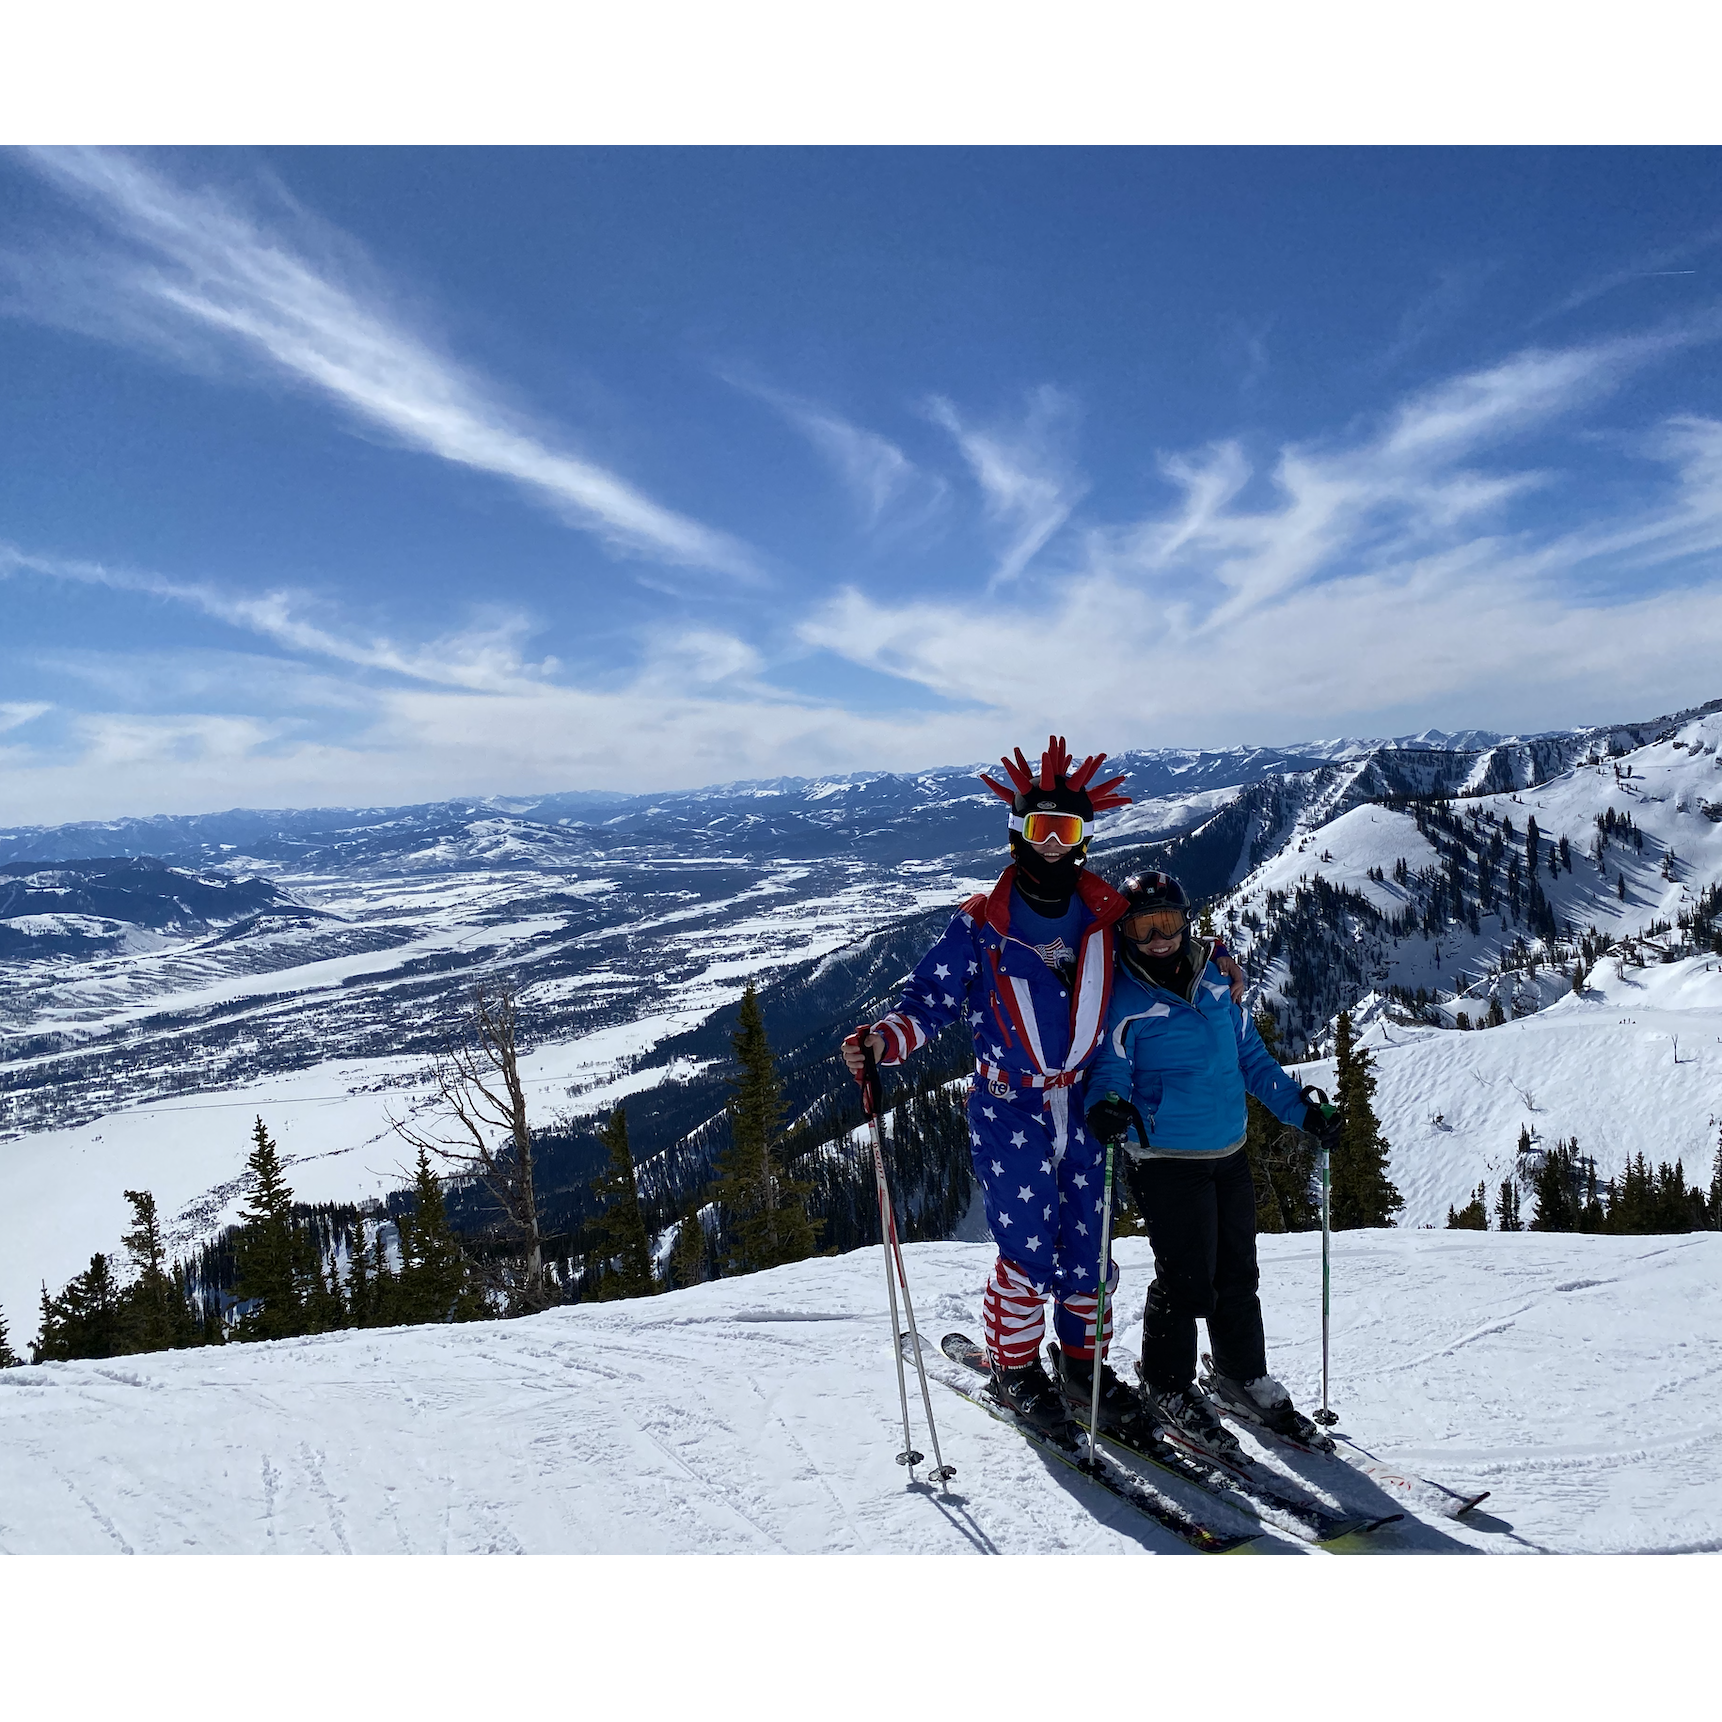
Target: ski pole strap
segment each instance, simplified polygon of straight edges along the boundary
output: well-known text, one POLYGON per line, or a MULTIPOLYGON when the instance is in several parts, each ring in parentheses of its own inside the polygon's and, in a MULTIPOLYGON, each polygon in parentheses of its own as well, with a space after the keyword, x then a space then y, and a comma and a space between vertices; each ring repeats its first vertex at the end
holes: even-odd
POLYGON ((863 1069, 854 1077, 861 1090, 864 1115, 871 1120, 880 1118, 882 1111, 882 1085, 875 1056, 868 1041, 872 1031, 871 1025, 864 1024, 857 1030, 854 1038, 863 1059, 863 1069))

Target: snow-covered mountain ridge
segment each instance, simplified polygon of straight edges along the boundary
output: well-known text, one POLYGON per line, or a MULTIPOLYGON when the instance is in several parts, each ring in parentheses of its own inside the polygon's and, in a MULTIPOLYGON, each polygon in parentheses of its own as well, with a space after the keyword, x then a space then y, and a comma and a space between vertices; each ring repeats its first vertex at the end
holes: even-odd
MULTIPOLYGON (((643 1300, 571 1306, 514 1322, 347 1332, 308 1339, 0 1371, 0 1553, 1190 1553, 1184 1546, 934 1382, 941 1449, 958 1473, 946 1493, 906 1484, 879 1251, 870 1248, 643 1300)), ((1345 1430, 1388 1460, 1444 1482, 1490 1488, 1490 1498, 1459 1522, 1408 1516, 1362 1544, 1375 1553, 1667 1552, 1722 1549, 1722 1450, 1713 1385, 1722 1369, 1722 1239, 1352 1231, 1335 1238, 1333 1384, 1345 1430)), ((1261 1240, 1270 1362, 1305 1405, 1319 1396, 1319 1239, 1299 1234, 1261 1240)), ((977 1326, 990 1245, 921 1244, 905 1250, 924 1335, 977 1326)), ((1119 1362, 1128 1374, 1150 1269, 1144 1240, 1120 1240, 1119 1362)), ((1340 1477, 1338 1500, 1386 1511, 1375 1484, 1340 1477)), ((1302 1555, 1306 1547, 1270 1532, 1263 1552, 1302 1555)), ((1324 1466, 1287 1456, 1291 1468, 1322 1487, 1324 1466)))
POLYGON ((1722 715, 1707 709, 1638 747, 1584 758, 1531 788, 1466 794, 1442 805, 1356 799, 1355 785, 1333 780, 1305 791, 1300 807, 1288 795, 1271 853, 1252 860, 1218 910, 1257 984, 1257 999, 1273 1006, 1295 1044, 1322 1037, 1335 1010, 1361 1004, 1366 1016, 1393 1003, 1456 1024, 1460 1010, 1480 1022, 1498 1001, 1503 1015, 1542 1007, 1570 989, 1575 959, 1588 966, 1598 952, 1624 940, 1664 953, 1684 945, 1710 949, 1722 878, 1722 715))
MULTIPOLYGON (((354 1199, 393 1185, 399 1169, 386 1109, 408 1099, 476 981, 507 976, 519 989, 531 1038, 529 1092, 543 1124, 633 1095, 640 1153, 650 1154, 721 1109, 722 1018, 749 977, 763 984, 771 1033, 796 1084, 823 1072, 833 1034, 879 1004, 953 902, 997 875, 999 804, 965 771, 732 786, 637 804, 602 795, 343 814, 233 815, 98 829, 102 843, 173 837, 177 895, 267 893, 267 913, 162 922, 159 868, 129 922, 112 901, 102 926, 47 929, 79 948, 51 948, 31 901, 0 976, 0 1305, 19 1323, 44 1277, 59 1284, 123 1228, 122 1189, 152 1187, 182 1243, 231 1212, 251 1112, 267 1113, 305 1200, 354 1199)), ((1712 707, 1696 714, 1526 738, 1426 735, 1383 744, 1128 755, 1138 804, 1108 821, 1095 863, 1111 875, 1146 859, 1175 868, 1200 896, 1237 890, 1221 910, 1296 1051, 1344 1004, 1401 1017, 1551 1003, 1565 988, 1546 960, 1494 973, 1525 927, 1446 920, 1439 937, 1420 931, 1434 881, 1375 882, 1403 853, 1413 873, 1450 865, 1456 841, 1433 826, 1426 840, 1406 797, 1501 780, 1511 786, 1469 801, 1522 845, 1528 813, 1568 842, 1575 869, 1538 877, 1549 912, 1611 937, 1677 921, 1715 879, 1718 787, 1712 707), (1345 910, 1296 966, 1274 938, 1313 877, 1365 899, 1378 920, 1417 913, 1418 932, 1385 933, 1345 910), (1644 846, 1610 837, 1608 885, 1624 867, 1629 899, 1611 898, 1584 855, 1594 813, 1630 813, 1644 846), (1416 1007, 1416 987, 1451 993, 1462 969, 1466 1001, 1416 1007), (1666 843, 1676 846, 1675 878, 1659 874, 1666 843)), ((73 861, 50 859, 93 828, 18 835, 5 880, 68 872, 73 861)), ((1464 1192, 1431 1178, 1431 1212, 1464 1192)), ((1474 902, 1477 844, 1470 845, 1466 889, 1474 902)))

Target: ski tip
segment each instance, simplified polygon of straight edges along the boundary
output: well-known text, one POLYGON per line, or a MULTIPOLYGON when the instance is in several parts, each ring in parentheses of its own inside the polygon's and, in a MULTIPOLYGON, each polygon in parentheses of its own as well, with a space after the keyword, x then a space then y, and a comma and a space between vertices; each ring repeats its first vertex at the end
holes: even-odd
POLYGON ((1352 1538, 1368 1535, 1388 1525, 1403 1521, 1406 1516, 1402 1511, 1373 1517, 1362 1517, 1336 1527, 1325 1536, 1318 1539, 1317 1546, 1331 1548, 1352 1538))

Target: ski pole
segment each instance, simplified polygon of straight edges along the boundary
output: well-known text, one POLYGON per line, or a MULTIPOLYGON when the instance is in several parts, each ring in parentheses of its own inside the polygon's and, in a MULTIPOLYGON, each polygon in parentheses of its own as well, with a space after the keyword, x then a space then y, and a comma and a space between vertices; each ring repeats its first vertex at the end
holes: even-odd
POLYGON ((1090 1360, 1092 1381, 1091 1412, 1089 1430, 1089 1469, 1097 1468, 1097 1446, 1102 1378, 1102 1341, 1105 1330, 1107 1288, 1109 1266, 1115 1144, 1107 1140, 1103 1183, 1101 1235, 1097 1287, 1094 1340, 1090 1360))
MULTIPOLYGON (((1330 1308, 1330 1204, 1331 1188, 1329 1150, 1324 1140, 1320 1145, 1319 1172, 1321 1196, 1322 1262, 1322 1405, 1314 1415, 1314 1421, 1330 1427, 1338 1422, 1337 1414, 1329 1408, 1330 1308)), ((1312 1088, 1308 1091, 1317 1096, 1321 1105, 1329 1104, 1327 1094, 1319 1088, 1312 1088)))
POLYGON ((880 1211, 882 1240, 892 1329, 892 1350, 895 1361, 904 1434, 904 1450, 896 1457, 913 1472, 913 1466, 925 1457, 913 1448, 908 1407, 896 1289, 900 1283, 935 1460, 933 1479, 944 1483, 956 1472, 942 1461, 918 1334, 897 1235, 884 1158, 882 1126, 882 1089, 875 1059, 867 1038, 872 1030, 864 1025, 854 1038, 863 1059, 863 1070, 855 1077, 862 1091, 863 1109, 868 1120, 880 1211))

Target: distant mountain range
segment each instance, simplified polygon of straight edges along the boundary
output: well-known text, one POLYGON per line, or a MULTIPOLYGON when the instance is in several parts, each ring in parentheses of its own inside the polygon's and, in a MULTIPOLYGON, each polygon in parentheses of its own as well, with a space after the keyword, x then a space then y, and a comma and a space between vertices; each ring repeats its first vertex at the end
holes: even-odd
MULTIPOLYGON (((182 866, 255 861, 311 870, 374 864, 442 869, 565 863, 675 845, 708 856, 796 859, 848 855, 884 863, 935 859, 997 845, 996 802, 976 777, 985 763, 910 773, 860 773, 745 781, 652 795, 573 790, 537 797, 479 797, 401 806, 280 810, 244 809, 0 829, 0 864, 150 855, 182 866)), ((1108 768, 1127 772, 1136 806, 1108 822, 1098 847, 1168 835, 1211 811, 1224 792, 1330 765, 1353 767, 1349 780, 1357 797, 1519 788, 1552 775, 1589 753, 1642 745, 1676 719, 1658 719, 1519 737, 1478 730, 1435 732, 1383 740, 1342 738, 1286 748, 1138 749, 1113 756, 1108 768)))

